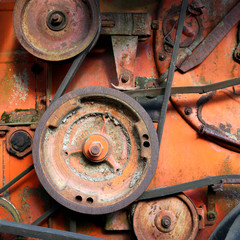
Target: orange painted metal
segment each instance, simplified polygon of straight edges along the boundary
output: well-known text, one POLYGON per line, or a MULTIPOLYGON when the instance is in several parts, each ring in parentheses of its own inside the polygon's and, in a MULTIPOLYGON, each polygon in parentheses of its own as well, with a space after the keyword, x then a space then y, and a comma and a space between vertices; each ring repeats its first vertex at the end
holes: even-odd
MULTIPOLYGON (((148 189, 164 186, 168 186, 220 174, 240 174, 239 153, 226 148, 197 133, 189 123, 188 118, 183 110, 198 100, 200 96, 193 94, 186 96, 181 95, 181 101, 174 95, 169 105, 159 157, 158 168, 148 189)), ((0 19, 1 23, 0 48, 0 83, 2 91, 0 97, 0 114, 18 109, 36 109, 36 104, 41 108, 47 107, 40 97, 44 97, 47 103, 54 94, 71 63, 65 62, 47 64, 34 57, 23 49, 14 35, 12 21, 14 0, 2 0, 0 6, 0 19), (30 70, 35 61, 43 67, 43 72, 35 74, 30 70)), ((232 59, 232 54, 236 46, 237 26, 233 28, 206 59, 203 63, 188 73, 182 74, 176 71, 173 86, 197 85, 220 81, 240 76, 240 65, 232 59)), ((117 84, 117 78, 110 37, 102 36, 95 47, 87 57, 66 92, 82 87, 93 86, 102 86, 111 87, 111 83, 117 84)), ((24 223, 30 223, 44 213, 52 205, 52 200, 42 187, 34 171, 33 171, 3 194, 17 209, 24 223)), ((103 228, 103 216, 76 216, 72 213, 70 218, 63 210, 58 212, 42 225, 65 230, 70 230, 69 224, 71 217, 77 221, 77 232, 103 238, 124 240, 129 239, 135 239, 133 231, 127 232, 106 232, 103 228)), ((217 192, 216 204, 217 218, 215 224, 211 226, 202 226, 197 235, 197 240, 208 239, 211 233, 230 210, 240 202, 239 185, 224 185, 223 192, 217 192)), ((4 185, 32 164, 32 155, 30 154, 21 160, 8 154, 6 146, 6 136, 1 134, 0 139, 0 164, 1 168, 0 175, 0 186, 4 185)), ((143 42, 138 43, 134 72, 134 76, 158 77, 155 61, 153 47, 153 36, 143 42)), ((154 20, 159 0, 135 0, 131 1, 113 0, 101 0, 101 12, 113 11, 124 12, 150 12, 154 20)), ((209 102, 209 106, 205 105, 203 109, 204 115, 209 122, 214 121, 218 124, 224 120, 223 116, 231 117, 233 131, 237 132, 238 115, 233 113, 237 112, 238 99, 227 108, 223 106, 224 93, 222 100, 209 102), (221 118, 215 118, 217 113, 221 114, 221 118), (222 107, 218 107, 219 103, 222 107)), ((210 12, 202 20, 204 37, 237 1, 204 1, 206 7, 202 10, 210 12)), ((198 209, 207 205, 207 187, 185 192, 192 200, 198 209)), ((180 1, 166 1, 161 11, 164 13, 171 8, 172 4, 179 5, 180 1)), ((165 61, 159 63, 161 74, 167 69, 169 62, 165 61)), ((170 60, 170 54, 167 54, 167 59, 170 60)), ((230 87, 227 91, 233 93, 230 87)), ((238 94, 238 88, 235 89, 238 94)))

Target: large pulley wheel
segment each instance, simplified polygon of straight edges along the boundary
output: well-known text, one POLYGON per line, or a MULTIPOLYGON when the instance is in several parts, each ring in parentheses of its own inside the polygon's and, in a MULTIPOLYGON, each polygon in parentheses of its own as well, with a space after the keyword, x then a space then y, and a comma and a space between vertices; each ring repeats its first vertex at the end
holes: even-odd
POLYGON ((158 141, 155 129, 150 118, 143 108, 133 99, 123 93, 109 88, 99 87, 88 87, 79 89, 69 93, 60 98, 49 107, 41 119, 35 132, 33 148, 33 156, 36 172, 42 184, 51 196, 61 204, 78 212, 90 214, 104 214, 115 211, 127 206, 140 196, 150 183, 157 167, 158 155, 158 141))
POLYGON ((100 21, 100 17, 99 8, 95 0, 50 0, 46 1, 40 0, 17 0, 14 10, 13 24, 16 36, 23 47, 33 55, 42 59, 53 61, 57 61, 67 59, 77 55, 83 51, 93 42, 99 31, 100 21))

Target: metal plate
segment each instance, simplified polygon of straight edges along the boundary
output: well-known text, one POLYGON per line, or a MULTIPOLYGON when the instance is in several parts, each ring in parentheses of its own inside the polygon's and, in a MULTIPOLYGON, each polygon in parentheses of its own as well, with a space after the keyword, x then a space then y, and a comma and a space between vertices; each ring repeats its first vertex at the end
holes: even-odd
POLYGON ((187 196, 183 194, 178 195, 173 197, 143 202, 138 203, 134 213, 133 224, 134 230, 138 240, 170 239, 183 240, 187 239, 192 240, 196 237, 198 230, 198 216, 197 211, 194 205, 191 201, 187 196))
POLYGON ((76 1, 72 0, 52 0, 48 1, 36 0, 18 0, 15 5, 13 21, 15 33, 19 41, 25 49, 35 56, 45 60, 56 61, 67 59, 72 57, 80 53, 88 47, 96 35, 97 34, 100 22, 100 16, 98 7, 95 0, 80 0, 76 1))
POLYGON ((156 132, 150 118, 143 108, 135 100, 120 92, 109 88, 99 87, 89 87, 76 90, 65 95, 51 105, 40 120, 34 137, 33 150, 33 155, 36 172, 42 184, 51 196, 63 205, 75 211, 90 214, 103 214, 116 211, 128 205, 140 196, 150 183, 156 169, 158 160, 158 142, 156 132))

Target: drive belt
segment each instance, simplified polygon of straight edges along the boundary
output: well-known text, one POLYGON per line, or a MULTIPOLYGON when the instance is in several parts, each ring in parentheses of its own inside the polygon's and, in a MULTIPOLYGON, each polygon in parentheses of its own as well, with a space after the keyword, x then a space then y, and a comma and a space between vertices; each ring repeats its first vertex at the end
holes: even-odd
MULTIPOLYGON (((201 94, 222 89, 240 84, 240 77, 232 79, 223 81, 215 83, 198 86, 188 86, 172 87, 171 90, 171 95, 176 94, 188 94, 197 93, 201 94)), ((159 87, 161 88, 144 89, 125 91, 124 93, 134 98, 139 97, 155 97, 161 95, 163 95, 165 91, 165 87, 159 87)))
POLYGON ((138 199, 139 201, 146 200, 163 197, 171 195, 174 195, 188 190, 195 189, 207 186, 216 186, 215 190, 221 190, 222 192, 222 185, 225 184, 240 184, 240 175, 217 175, 219 176, 214 176, 208 177, 201 179, 176 185, 165 187, 156 188, 151 190, 145 191, 138 199))

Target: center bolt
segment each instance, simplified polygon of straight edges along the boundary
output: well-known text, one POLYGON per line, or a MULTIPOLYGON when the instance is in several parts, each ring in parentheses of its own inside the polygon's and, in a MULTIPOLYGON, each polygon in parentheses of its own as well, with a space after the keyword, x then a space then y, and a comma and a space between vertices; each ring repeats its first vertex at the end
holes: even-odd
POLYGON ((101 143, 99 143, 95 142, 97 143, 92 143, 89 147, 89 152, 91 156, 96 157, 100 156, 102 152, 102 148, 101 143))
POLYGON ((161 221, 161 225, 165 228, 169 228, 171 224, 171 218, 168 216, 166 215, 162 217, 161 221))

